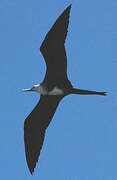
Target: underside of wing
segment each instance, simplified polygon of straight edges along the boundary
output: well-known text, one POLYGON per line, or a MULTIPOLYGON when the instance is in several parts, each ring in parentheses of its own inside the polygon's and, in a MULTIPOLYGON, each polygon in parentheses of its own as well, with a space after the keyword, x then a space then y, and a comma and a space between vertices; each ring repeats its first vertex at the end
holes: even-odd
POLYGON ((34 169, 38 160, 43 143, 46 129, 48 126, 53 116, 60 101, 63 97, 64 96, 43 96, 41 95, 39 103, 36 106, 26 119, 24 125, 24 138, 25 148, 26 158, 29 170, 30 170, 31 174, 34 172, 34 169))
POLYGON ((40 50, 43 55, 46 62, 47 67, 47 71, 45 79, 47 78, 52 80, 52 76, 54 78, 56 71, 56 77, 60 76, 61 74, 61 77, 66 78, 67 76, 67 59, 64 45, 67 34, 69 21, 69 17, 71 6, 70 4, 70 6, 65 9, 65 10, 56 21, 54 25, 52 27, 46 36, 40 48, 40 50))

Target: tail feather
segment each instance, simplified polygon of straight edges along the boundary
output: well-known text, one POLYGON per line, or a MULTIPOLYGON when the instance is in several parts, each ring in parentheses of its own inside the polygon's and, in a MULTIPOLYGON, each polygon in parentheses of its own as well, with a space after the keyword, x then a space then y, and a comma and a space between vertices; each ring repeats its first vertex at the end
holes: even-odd
POLYGON ((106 92, 102 92, 92 91, 81 89, 77 89, 73 88, 70 93, 72 94, 76 94, 89 95, 101 95, 106 96, 107 95, 106 92))

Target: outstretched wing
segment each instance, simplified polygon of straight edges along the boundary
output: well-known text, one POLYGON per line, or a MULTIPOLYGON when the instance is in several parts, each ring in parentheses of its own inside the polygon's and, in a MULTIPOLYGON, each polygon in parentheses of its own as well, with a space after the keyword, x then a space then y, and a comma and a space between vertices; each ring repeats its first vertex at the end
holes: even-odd
POLYGON ((53 116, 60 101, 63 97, 64 96, 45 96, 41 95, 40 100, 36 106, 26 119, 24 125, 24 138, 25 148, 26 158, 29 170, 30 170, 31 174, 33 173, 35 167, 38 160, 43 143, 46 129, 48 126, 53 116))
POLYGON ((71 6, 71 4, 60 16, 50 30, 46 36, 40 48, 41 53, 42 53, 46 63, 47 67, 46 75, 44 81, 49 81, 45 83, 51 83, 55 81, 57 85, 57 81, 63 81, 67 79, 67 59, 64 45, 67 34, 67 32, 69 21, 69 17, 71 6))

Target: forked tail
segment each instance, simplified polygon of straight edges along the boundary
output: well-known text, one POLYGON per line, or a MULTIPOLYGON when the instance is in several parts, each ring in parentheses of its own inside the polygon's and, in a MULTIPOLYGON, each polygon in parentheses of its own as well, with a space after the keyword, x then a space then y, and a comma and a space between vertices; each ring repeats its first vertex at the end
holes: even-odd
POLYGON ((81 89, 77 89, 73 88, 72 90, 71 88, 70 94, 76 94, 89 95, 101 95, 106 96, 106 92, 99 92, 86 90, 81 89))

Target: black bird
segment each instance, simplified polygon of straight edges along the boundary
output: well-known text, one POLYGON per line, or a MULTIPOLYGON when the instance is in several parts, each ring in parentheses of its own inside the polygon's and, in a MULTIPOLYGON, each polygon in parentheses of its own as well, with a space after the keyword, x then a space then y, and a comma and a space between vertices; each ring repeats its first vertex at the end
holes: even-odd
POLYGON ((45 60, 47 68, 45 77, 42 83, 34 86, 30 89, 25 89, 22 91, 34 91, 40 93, 40 99, 37 105, 36 106, 26 119, 24 125, 24 136, 25 148, 26 158, 29 170, 30 170, 31 174, 34 172, 34 169, 38 160, 43 143, 45 135, 46 130, 56 110, 59 103, 64 96, 71 94, 96 95, 101 95, 105 96, 107 94, 104 92, 89 91, 87 90, 77 89, 73 88, 73 87, 67 76, 67 58, 64 45, 67 34, 67 32, 69 21, 69 17, 71 6, 70 4, 65 10, 56 21, 46 36, 40 48, 40 50, 45 60))

